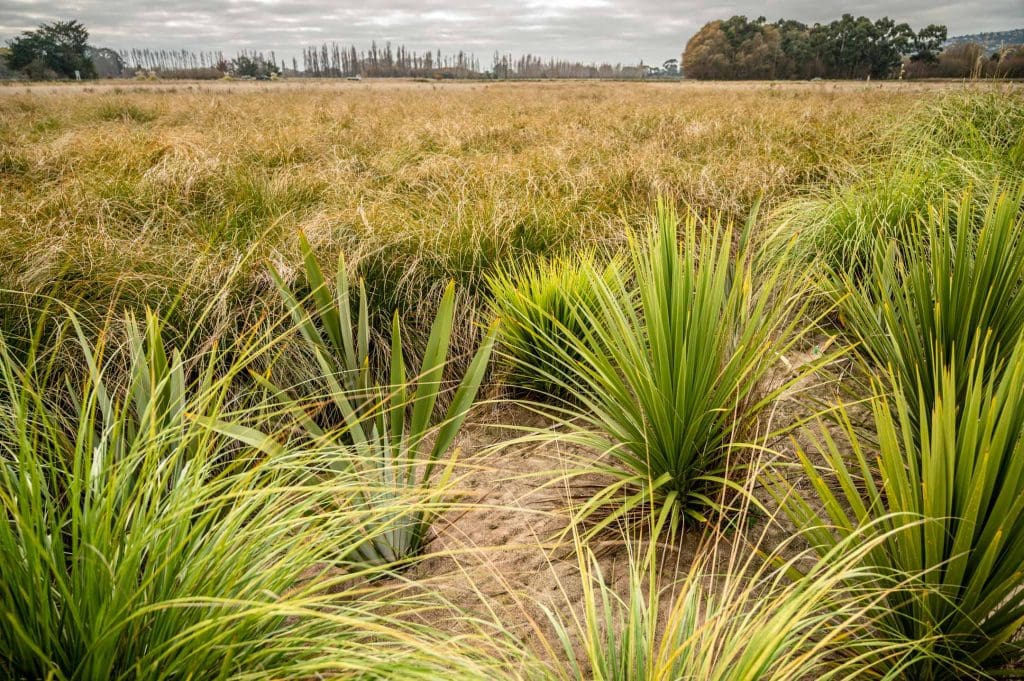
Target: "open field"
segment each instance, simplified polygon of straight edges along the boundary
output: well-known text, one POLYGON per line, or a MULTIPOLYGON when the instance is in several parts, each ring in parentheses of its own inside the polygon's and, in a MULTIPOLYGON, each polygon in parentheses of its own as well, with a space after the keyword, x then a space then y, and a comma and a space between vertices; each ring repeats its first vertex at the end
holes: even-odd
POLYGON ((1024 96, 1015 84, 789 83, 441 83, 351 82, 73 84, 0 87, 0 615, 0 676, 18 679, 260 678, 628 680, 987 679, 1024 671, 1024 96))
POLYGON ((192 320, 231 279, 227 316, 245 311, 255 296, 269 300, 264 257, 286 268, 296 261, 297 235, 301 230, 327 260, 343 249, 365 279, 376 308, 412 313, 453 277, 460 295, 476 298, 483 274, 509 261, 587 244, 602 247, 620 244, 624 226, 642 224, 659 192, 690 206, 742 219, 759 198, 769 208, 811 186, 838 183, 885 150, 887 126, 946 87, 832 84, 724 85, 610 84, 432 84, 404 83, 278 84, 234 83, 11 87, 0 104, 4 205, 0 220, 0 276, 13 289, 81 298, 80 305, 105 307, 111 298, 153 306, 170 292, 182 294, 179 319, 192 320))

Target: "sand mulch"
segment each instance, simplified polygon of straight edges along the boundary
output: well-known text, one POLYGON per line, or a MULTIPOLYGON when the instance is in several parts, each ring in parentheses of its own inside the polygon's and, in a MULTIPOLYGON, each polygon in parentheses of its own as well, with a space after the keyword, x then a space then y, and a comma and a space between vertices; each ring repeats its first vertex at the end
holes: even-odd
MULTIPOLYGON (((516 427, 546 428, 546 420, 521 407, 500 403, 481 408, 455 444, 461 464, 457 487, 465 492, 462 504, 436 522, 430 551, 438 553, 416 566, 409 576, 423 581, 457 607, 489 621, 498 621, 543 655, 560 655, 556 640, 545 609, 566 615, 581 605, 583 590, 577 556, 571 549, 573 537, 562 534, 570 524, 566 498, 585 494, 587 486, 602 482, 591 475, 566 481, 563 474, 567 467, 593 454, 557 441, 507 444, 523 434, 516 427)), ((837 385, 812 378, 789 389, 778 401, 768 416, 771 430, 804 418, 837 398, 837 385)), ((612 535, 600 548, 600 565, 604 577, 620 594, 624 593, 629 550, 624 542, 612 535)), ((675 549, 662 551, 661 560, 672 569, 662 570, 660 579, 667 588, 692 563, 700 538, 686 535, 677 539, 675 549)), ((751 525, 748 535, 759 537, 765 549, 791 538, 795 530, 787 523, 765 518, 751 525)), ((785 380, 787 373, 815 358, 820 338, 806 350, 789 354, 786 367, 780 367, 778 380, 785 380)), ((784 457, 792 452, 792 441, 787 435, 771 443, 784 457)), ((434 622, 457 631, 464 624, 453 618, 452 622, 434 622)), ((756 495, 771 506, 768 493, 762 490, 756 495)))

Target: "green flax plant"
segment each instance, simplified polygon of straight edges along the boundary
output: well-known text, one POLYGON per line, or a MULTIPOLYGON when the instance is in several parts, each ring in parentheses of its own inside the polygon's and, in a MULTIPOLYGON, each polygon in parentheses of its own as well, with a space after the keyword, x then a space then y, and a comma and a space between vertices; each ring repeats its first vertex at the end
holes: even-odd
POLYGON ((809 329, 805 315, 807 282, 802 273, 775 267, 762 267, 748 237, 754 216, 740 233, 715 218, 703 220, 691 213, 681 223, 672 209, 659 202, 655 230, 630 236, 630 267, 609 279, 594 281, 596 305, 576 307, 582 337, 565 336, 565 343, 550 343, 565 374, 574 376, 560 382, 574 407, 542 407, 563 426, 536 434, 542 438, 557 437, 607 455, 605 462, 581 467, 580 471, 610 474, 613 481, 580 508, 580 513, 598 519, 594 531, 648 505, 679 520, 706 521, 708 511, 722 510, 725 490, 731 486, 729 469, 742 467, 741 437, 750 433, 774 398, 814 368, 814 362, 791 373, 780 372, 780 360, 809 329))
POLYGON ((79 347, 84 368, 81 380, 62 371, 58 352, 35 339, 23 361, 14 357, 0 332, 0 615, 0 676, 12 679, 104 680, 120 679, 394 678, 483 678, 504 665, 474 651, 466 639, 453 640, 421 623, 455 613, 442 600, 401 586, 374 586, 370 580, 381 570, 354 568, 348 560, 398 510, 366 502, 367 486, 362 476, 324 466, 325 452, 288 436, 288 420, 262 405, 258 389, 247 400, 232 387, 273 342, 254 336, 228 354, 215 348, 189 357, 163 345, 163 320, 150 313, 142 325, 129 321, 123 346, 113 353, 107 331, 89 341, 72 313, 62 328, 79 347))
POLYGON ((303 241, 306 278, 312 292, 305 302, 275 273, 275 279, 308 350, 312 353, 327 388, 322 400, 339 420, 335 427, 325 427, 304 411, 293 390, 273 388, 290 411, 301 415, 298 420, 306 437, 318 444, 332 443, 340 454, 331 464, 338 472, 353 472, 366 481, 366 504, 389 510, 379 524, 369 524, 365 542, 352 557, 373 564, 389 564, 416 556, 423 551, 433 519, 444 508, 443 497, 436 496, 454 472, 455 456, 438 468, 457 436, 477 397, 495 341, 496 327, 489 329, 453 392, 444 382, 455 313, 454 285, 449 283, 439 304, 419 367, 410 370, 405 357, 400 319, 396 312, 392 321, 386 381, 377 380, 370 369, 369 350, 370 327, 365 290, 360 286, 357 319, 353 325, 348 275, 343 257, 337 262, 335 293, 330 292, 320 267, 307 242, 303 241), (409 512, 402 510, 401 500, 422 494, 432 499, 430 504, 413 505, 409 512), (451 397, 446 410, 440 406, 440 397, 451 397))
POLYGON ((841 270, 830 273, 830 287, 845 323, 856 340, 859 353, 875 367, 893 371, 913 408, 922 400, 929 407, 946 368, 951 369, 961 392, 971 376, 970 364, 985 356, 985 371, 999 372, 1024 329, 1024 209, 1024 184, 1012 191, 996 195, 980 214, 975 210, 973 198, 967 193, 954 205, 944 202, 928 209, 927 214, 908 222, 899 241, 877 245, 872 254, 872 265, 862 277, 841 270))
POLYGON ((896 579, 903 588, 889 588, 877 621, 879 635, 913 643, 920 650, 903 672, 908 680, 975 679, 1008 673, 1024 652, 1020 637, 1024 618, 1024 387, 1024 341, 1015 342, 1000 373, 993 375, 986 347, 978 340, 964 365, 952 363, 941 367, 928 399, 899 388, 904 376, 891 377, 897 388, 892 394, 879 393, 872 402, 877 445, 868 445, 841 410, 841 439, 824 430, 819 437, 812 437, 811 449, 824 455, 824 466, 818 465, 808 451, 796 450, 813 492, 802 496, 787 485, 785 507, 821 555, 829 554, 843 541, 869 527, 887 537, 864 556, 862 563, 896 579))

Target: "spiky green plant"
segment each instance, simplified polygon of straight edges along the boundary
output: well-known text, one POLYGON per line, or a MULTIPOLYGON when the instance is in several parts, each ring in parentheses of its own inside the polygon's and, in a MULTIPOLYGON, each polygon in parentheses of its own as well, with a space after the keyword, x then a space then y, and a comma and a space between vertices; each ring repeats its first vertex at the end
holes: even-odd
POLYGON ((564 391, 560 385, 574 381, 575 371, 563 360, 564 349, 572 346, 568 338, 581 339, 585 334, 577 308, 584 308, 592 315, 598 311, 595 281, 602 280, 606 286, 613 283, 619 269, 618 260, 599 266, 594 254, 589 252, 576 256, 566 256, 508 268, 488 278, 493 314, 501 320, 500 337, 501 353, 508 368, 507 380, 510 384, 540 396, 561 397, 564 391))
POLYGON ((872 254, 871 266, 863 277, 844 271, 833 272, 831 287, 843 318, 858 342, 859 351, 877 367, 895 372, 911 406, 921 400, 930 405, 945 367, 951 367, 962 389, 970 375, 968 366, 981 347, 989 365, 983 369, 996 371, 1004 364, 1024 329, 1024 209, 1024 184, 1014 191, 996 196, 979 217, 970 194, 964 195, 954 209, 945 202, 907 225, 899 241, 878 245, 872 254))
POLYGON ((0 676, 12 679, 44 678, 62 680, 315 678, 320 675, 365 678, 484 678, 504 665, 417 621, 454 613, 439 600, 393 587, 372 587, 365 582, 378 571, 353 569, 344 559, 367 541, 367 533, 386 531, 386 518, 413 511, 418 501, 407 495, 404 509, 365 504, 366 484, 355 472, 332 471, 324 464, 326 452, 289 440, 273 426, 282 416, 239 404, 231 385, 266 346, 256 339, 227 356, 215 350, 187 357, 163 346, 161 319, 149 314, 143 330, 129 322, 124 367, 110 357, 107 332, 95 343, 75 332, 85 370, 82 382, 62 373, 52 348, 31 344, 27 361, 16 361, 0 334, 0 623, 0 676))
POLYGON ((270 272, 297 328, 309 347, 316 351, 318 361, 331 363, 329 375, 337 377, 350 396, 365 392, 371 384, 369 357, 370 332, 367 299, 363 282, 359 282, 358 311, 355 323, 352 318, 352 305, 347 267, 342 252, 336 268, 335 291, 333 296, 318 261, 304 234, 299 237, 304 266, 303 272, 310 291, 308 298, 314 309, 310 312, 276 270, 270 272))
POLYGON ((797 453, 815 493, 808 498, 790 492, 786 507, 821 554, 833 551, 838 544, 868 525, 888 536, 864 557, 864 564, 903 580, 905 587, 889 591, 877 623, 882 635, 915 643, 923 653, 904 673, 909 680, 974 679, 1005 671, 1024 651, 1020 637, 1024 618, 1024 418, 1024 341, 1017 341, 1001 374, 992 377, 985 348, 976 344, 965 365, 946 365, 937 375, 932 398, 913 401, 904 390, 876 397, 873 403, 878 453, 869 451, 848 418, 841 419, 843 436, 851 445, 850 453, 825 430, 812 446, 826 457, 823 472, 802 448, 797 453))
MULTIPOLYGON (((439 407, 439 398, 446 390, 444 379, 455 311, 454 284, 449 284, 439 304, 418 370, 407 369, 399 315, 393 315, 387 383, 375 380, 368 366, 369 325, 365 292, 360 288, 357 328, 353 335, 348 277, 343 258, 339 260, 336 272, 337 291, 331 296, 319 265, 307 243, 303 243, 312 310, 308 309, 277 275, 276 280, 307 347, 315 357, 328 390, 322 397, 338 411, 344 438, 339 440, 337 429, 326 429, 303 412, 302 403, 295 400, 294 390, 274 390, 292 413, 300 414, 299 422, 313 442, 337 446, 340 455, 332 464, 339 471, 352 471, 363 477, 368 488, 364 503, 389 510, 380 524, 368 523, 366 541, 354 554, 372 564, 389 564, 422 553, 432 521, 443 504, 432 492, 434 472, 442 456, 450 449, 474 402, 486 372, 497 329, 493 325, 474 354, 445 411, 439 407), (427 494, 436 502, 433 506, 422 505, 411 512, 395 511, 403 498, 417 493, 427 494)), ((451 474, 454 459, 450 459, 441 476, 442 482, 451 474)))
POLYGON ((577 313, 584 333, 581 339, 567 337, 565 346, 551 345, 565 371, 577 374, 561 386, 579 407, 549 410, 565 425, 565 434, 545 432, 540 437, 560 437, 608 455, 608 463, 598 467, 616 479, 580 509, 583 515, 609 510, 596 529, 651 501, 674 517, 704 520, 709 509, 719 508, 729 466, 738 464, 737 434, 752 427, 762 410, 791 383, 784 379, 769 387, 765 380, 779 367, 779 360, 806 330, 802 318, 806 286, 801 274, 777 267, 761 270, 747 237, 754 217, 740 236, 716 219, 700 220, 691 212, 680 225, 674 210, 659 202, 656 228, 649 235, 631 236, 631 275, 595 281, 596 308, 578 306, 577 313), (736 256, 731 252, 736 235, 740 243, 736 256))

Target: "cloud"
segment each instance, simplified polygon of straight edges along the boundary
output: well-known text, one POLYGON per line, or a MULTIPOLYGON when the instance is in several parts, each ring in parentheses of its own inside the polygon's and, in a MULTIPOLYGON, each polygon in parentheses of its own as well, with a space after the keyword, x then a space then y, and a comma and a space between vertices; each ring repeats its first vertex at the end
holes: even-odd
POLYGON ((380 0, 360 3, 330 0, 136 0, 3 0, 0 10, 0 42, 45 21, 76 18, 90 29, 93 44, 115 48, 146 47, 157 49, 221 49, 230 53, 241 49, 275 50, 279 57, 291 58, 305 46, 331 40, 365 49, 371 41, 401 43, 414 50, 469 51, 487 63, 493 52, 525 53, 590 61, 657 63, 679 55, 689 37, 707 21, 736 14, 796 19, 809 23, 831 20, 846 12, 875 17, 886 15, 917 27, 932 23, 946 24, 951 35, 1016 28, 1024 25, 1024 7, 1019 0, 996 0, 949 3, 908 0, 896 6, 881 0, 860 1, 855 8, 829 0, 777 0, 715 5, 686 0, 671 2, 652 0, 533 0, 508 2, 460 0, 380 0))

